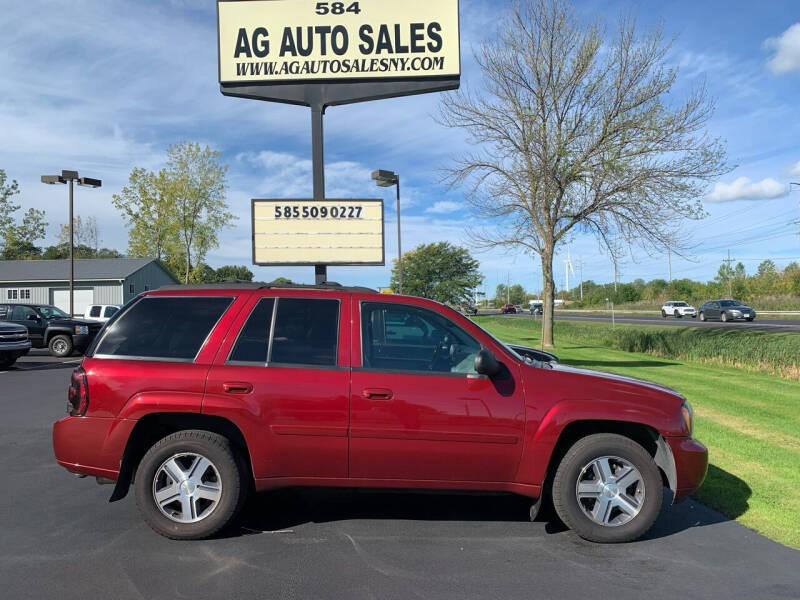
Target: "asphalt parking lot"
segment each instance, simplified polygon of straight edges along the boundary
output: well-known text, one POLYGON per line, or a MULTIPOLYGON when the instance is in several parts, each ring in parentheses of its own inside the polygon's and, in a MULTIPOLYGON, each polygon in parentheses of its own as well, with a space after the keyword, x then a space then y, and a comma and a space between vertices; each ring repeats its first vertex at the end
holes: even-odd
POLYGON ((630 544, 603 546, 581 540, 555 521, 529 523, 525 500, 507 496, 422 495, 325 490, 277 491, 252 498, 239 527, 216 540, 177 543, 157 536, 139 518, 132 495, 113 505, 107 502, 112 488, 70 475, 53 460, 50 438, 51 424, 65 413, 68 378, 79 357, 60 362, 38 351, 0 374, 0 456, 4 492, 0 497, 0 597, 12 599, 271 598, 605 598, 746 598, 751 599, 800 598, 800 552, 778 545, 690 500, 664 513, 646 539, 630 544))

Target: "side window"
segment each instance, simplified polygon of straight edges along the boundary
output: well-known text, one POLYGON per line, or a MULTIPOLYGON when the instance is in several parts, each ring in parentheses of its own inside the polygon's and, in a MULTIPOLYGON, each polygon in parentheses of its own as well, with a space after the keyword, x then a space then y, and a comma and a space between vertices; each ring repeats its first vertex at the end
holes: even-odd
POLYGON ((107 331, 97 348, 95 354, 124 357, 189 361, 194 359, 214 326, 232 302, 231 297, 146 297, 133 304, 107 331))
POLYGON ((104 318, 109 318, 119 311, 120 310, 116 307, 112 306, 106 306, 104 312, 104 318))
POLYGON ((12 315, 10 320, 17 321, 26 321, 31 315, 35 317, 37 316, 37 313, 32 309, 26 306, 17 305, 13 307, 12 315))
POLYGON ((11 311, 9 306, 7 305, 0 305, 0 320, 8 320, 11 311))
POLYGON ((228 360, 232 362, 258 363, 263 365, 267 363, 269 340, 275 300, 271 298, 262 298, 252 311, 247 321, 243 326, 228 360))
POLYGON ((270 356, 268 360, 270 364, 328 366, 335 366, 337 359, 339 312, 339 300, 319 299, 279 298, 277 307, 270 356))
POLYGON ((90 317, 100 317, 101 311, 101 306, 92 306, 90 310, 90 317))
POLYGON ((399 304, 366 302, 361 304, 362 350, 362 360, 364 368, 437 373, 474 373, 474 359, 481 345, 460 327, 445 317, 433 311, 399 304))

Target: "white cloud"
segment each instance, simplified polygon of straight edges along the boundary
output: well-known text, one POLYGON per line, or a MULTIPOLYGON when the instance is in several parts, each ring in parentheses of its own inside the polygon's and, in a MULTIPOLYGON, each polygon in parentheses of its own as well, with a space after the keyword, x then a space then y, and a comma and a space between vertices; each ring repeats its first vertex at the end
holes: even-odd
POLYGON ((739 200, 765 200, 777 198, 787 195, 788 189, 786 185, 779 182, 772 178, 766 178, 758 182, 754 182, 746 177, 740 177, 729 184, 721 182, 716 183, 713 191, 705 197, 710 202, 727 202, 739 200))
POLYGON ((800 71, 800 22, 791 26, 778 37, 769 38, 764 41, 764 47, 770 49, 775 50, 775 54, 768 60, 767 65, 770 70, 776 74, 782 74, 794 71, 800 71))
POLYGON ((440 214, 447 214, 456 212, 462 209, 464 207, 461 203, 450 201, 438 201, 432 206, 426 209, 425 213, 440 214))
POLYGON ((800 177, 800 161, 799 161, 787 169, 787 174, 790 176, 795 176, 800 177))

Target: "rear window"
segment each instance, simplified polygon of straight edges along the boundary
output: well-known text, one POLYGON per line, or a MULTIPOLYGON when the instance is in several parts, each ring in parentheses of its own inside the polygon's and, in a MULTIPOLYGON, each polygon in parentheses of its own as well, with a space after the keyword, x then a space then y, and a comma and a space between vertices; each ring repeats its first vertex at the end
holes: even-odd
POLYGON ((101 307, 99 306, 92 306, 90 310, 89 316, 92 317, 99 317, 101 313, 101 307))
POLYGON ((106 318, 109 318, 119 311, 119 308, 114 306, 107 306, 104 311, 104 315, 102 315, 106 318))
POLYGON ((185 361, 194 359, 211 331, 234 299, 227 297, 147 297, 138 301, 112 324, 97 347, 95 355, 102 355, 145 359, 178 360, 185 361))

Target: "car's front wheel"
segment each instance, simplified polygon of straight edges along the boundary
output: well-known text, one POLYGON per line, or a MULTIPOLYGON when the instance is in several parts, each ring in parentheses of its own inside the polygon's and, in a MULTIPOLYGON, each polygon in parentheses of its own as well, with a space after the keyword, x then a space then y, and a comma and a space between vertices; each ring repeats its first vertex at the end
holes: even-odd
POLYGON ((662 308, 661 315, 662 313, 662 318, 666 319, 667 315, 665 311, 662 308))
POLYGON ((60 358, 69 357, 73 351, 73 341, 70 336, 61 334, 55 336, 49 341, 48 348, 51 355, 60 358))
POLYGON ((552 494, 554 506, 558 515, 566 525, 584 539, 604 543, 617 543, 635 540, 648 531, 658 516, 662 501, 663 486, 660 474, 654 460, 644 448, 629 438, 614 434, 594 434, 577 441, 560 462, 553 483, 552 494))
POLYGON ((234 520, 244 503, 247 489, 243 464, 225 437, 207 431, 187 430, 168 435, 150 448, 141 461, 135 477, 135 488, 137 505, 146 522, 156 532, 171 539, 192 540, 207 538, 217 533, 234 520))
POLYGON ((726 312, 722 312, 721 315, 721 321, 724 323, 728 321, 728 316, 726 312))
POLYGON ((16 362, 17 358, 18 357, 15 357, 11 358, 0 358, 0 369, 5 369, 10 367, 16 362))

